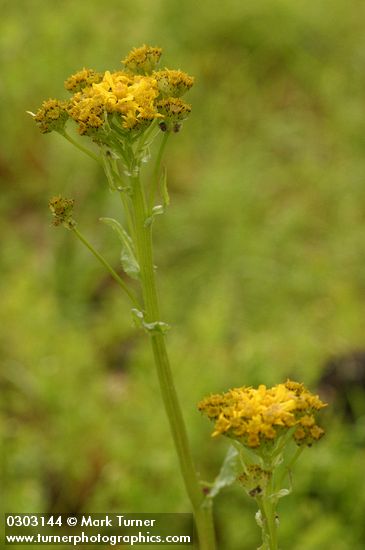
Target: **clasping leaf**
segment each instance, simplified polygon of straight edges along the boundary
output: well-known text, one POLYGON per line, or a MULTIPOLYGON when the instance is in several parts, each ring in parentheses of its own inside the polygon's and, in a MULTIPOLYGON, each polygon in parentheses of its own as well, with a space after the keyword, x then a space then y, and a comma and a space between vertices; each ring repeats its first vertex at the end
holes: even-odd
POLYGON ((118 221, 112 218, 100 218, 100 221, 110 226, 115 231, 119 238, 122 244, 121 261, 123 269, 131 278, 138 279, 140 271, 139 265, 135 256, 133 249, 133 244, 132 240, 128 234, 122 226, 118 221))
POLYGON ((223 488, 232 484, 235 482, 241 470, 240 465, 241 467, 239 452, 235 447, 231 445, 228 450, 220 471, 213 483, 207 498, 214 498, 223 488))

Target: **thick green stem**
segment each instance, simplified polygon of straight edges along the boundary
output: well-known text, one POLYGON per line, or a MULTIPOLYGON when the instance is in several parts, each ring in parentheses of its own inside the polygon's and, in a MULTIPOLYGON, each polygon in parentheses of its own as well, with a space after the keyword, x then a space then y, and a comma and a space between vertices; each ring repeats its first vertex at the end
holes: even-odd
POLYGON ((278 550, 277 528, 276 515, 276 502, 271 500, 269 495, 265 495, 256 499, 258 504, 261 515, 262 527, 261 525, 262 532, 263 548, 266 550, 278 550))
POLYGON ((278 548, 277 528, 276 513, 276 502, 272 502, 271 498, 267 498, 265 504, 267 520, 268 525, 267 530, 269 538, 269 550, 277 550, 278 548))
POLYGON ((268 523, 267 518, 266 509, 264 505, 262 497, 257 497, 256 499, 261 517, 260 516, 261 523, 260 521, 262 536, 262 540, 263 544, 260 548, 265 550, 269 550, 268 547, 268 540, 269 536, 268 529, 268 523))
POLYGON ((262 528, 264 544, 263 547, 268 550, 278 550, 277 515, 277 509, 278 497, 276 494, 281 487, 276 485, 275 477, 276 469, 276 453, 272 453, 270 457, 266 456, 263 460, 265 470, 271 473, 267 486, 261 496, 257 498, 257 500, 262 516, 262 528))
MULTIPOLYGON (((199 540, 199 550, 215 550, 215 539, 211 507, 203 506, 205 499, 194 467, 184 422, 173 380, 166 347, 164 334, 151 332, 150 339, 156 365, 163 400, 176 449, 185 486, 193 508, 199 540)), ((147 217, 147 208, 146 201, 140 181, 138 176, 132 176, 131 180, 133 192, 132 198, 134 209, 137 253, 140 266, 141 280, 144 303, 144 315, 147 323, 161 321, 153 263, 152 246, 152 229, 151 224, 145 224, 147 217)))
POLYGON ((165 149, 170 132, 166 131, 163 135, 160 145, 155 164, 152 181, 150 196, 149 204, 149 208, 150 212, 152 212, 158 188, 160 176, 160 171, 163 154, 165 149))

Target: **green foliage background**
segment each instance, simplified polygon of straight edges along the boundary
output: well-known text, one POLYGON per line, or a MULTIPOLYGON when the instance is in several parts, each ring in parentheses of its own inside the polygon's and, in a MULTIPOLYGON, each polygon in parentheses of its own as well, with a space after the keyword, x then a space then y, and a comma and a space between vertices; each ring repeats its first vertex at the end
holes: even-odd
MULTIPOLYGON (((276 383, 291 375, 315 389, 327 356, 364 346, 365 250, 365 4, 359 0, 245 0, 197 2, 172 0, 96 1, 1 0, 0 45, 2 70, 0 92, 2 146, 0 150, 1 216, 0 342, 6 511, 175 512, 190 510, 182 486, 146 338, 133 327, 128 304, 112 281, 66 230, 51 228, 46 201, 59 192, 75 198, 78 225, 118 268, 118 243, 97 218, 119 214, 115 198, 108 190, 100 169, 57 135, 41 136, 25 110, 36 110, 44 98, 65 96, 63 80, 80 68, 115 69, 131 47, 147 43, 164 48, 163 65, 184 70, 196 76, 196 85, 188 96, 194 111, 180 134, 171 139, 166 160, 172 202, 167 214, 155 226, 156 257, 164 319, 174 326, 168 338, 174 372, 198 466, 205 480, 216 476, 228 443, 210 439, 210 426, 196 411, 196 402, 206 394, 245 384, 276 383)), ((303 455, 294 480, 294 493, 281 502, 282 550, 320 550, 325 544, 332 550, 359 550, 365 547, 364 523, 365 487, 363 472, 365 423, 364 410, 354 425, 342 425, 333 410, 327 417, 328 435, 320 444, 303 455)), ((217 527, 221 550, 251 550, 259 545, 259 532, 252 518, 256 508, 238 488, 230 488, 216 502, 217 527)))

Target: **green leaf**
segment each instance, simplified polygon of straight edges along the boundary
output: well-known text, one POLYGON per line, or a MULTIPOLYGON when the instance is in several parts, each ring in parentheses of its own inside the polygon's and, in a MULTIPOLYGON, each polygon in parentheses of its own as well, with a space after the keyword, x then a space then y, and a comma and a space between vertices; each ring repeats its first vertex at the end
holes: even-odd
POLYGON ((119 238, 122 244, 121 261, 123 269, 131 278, 138 279, 140 271, 139 265, 134 254, 133 248, 133 244, 132 240, 128 234, 122 226, 118 221, 112 218, 100 218, 100 221, 111 227, 115 231, 119 238))
POLYGON ((104 168, 105 173, 107 177, 108 185, 109 183, 109 187, 113 192, 116 188, 113 172, 108 159, 105 153, 102 156, 102 160, 104 168))
POLYGON ((282 489, 277 492, 269 496, 270 500, 274 502, 279 499, 284 497, 290 494, 291 493, 291 489, 282 489))
POLYGON ((148 323, 144 321, 144 316, 143 312, 135 308, 131 309, 135 324, 140 328, 143 328, 146 332, 151 333, 160 333, 164 334, 172 327, 166 323, 161 321, 157 321, 148 323))
POLYGON ((135 324, 138 328, 142 328, 143 327, 144 317, 143 312, 139 310, 136 308, 132 308, 131 310, 134 322, 135 322, 135 324))
POLYGON ((145 220, 145 224, 144 222, 145 227, 149 227, 153 222, 156 216, 164 213, 164 208, 162 205, 158 205, 154 207, 153 207, 151 215, 145 220))
POLYGON ((154 333, 160 333, 165 334, 171 328, 170 325, 164 322, 160 321, 156 321, 156 322, 149 323, 143 322, 143 326, 147 332, 154 333))
POLYGON ((225 459, 223 463, 220 471, 213 483, 208 496, 209 498, 213 498, 225 487, 230 485, 234 483, 242 469, 240 461, 239 451, 235 447, 231 445, 228 449, 225 459))

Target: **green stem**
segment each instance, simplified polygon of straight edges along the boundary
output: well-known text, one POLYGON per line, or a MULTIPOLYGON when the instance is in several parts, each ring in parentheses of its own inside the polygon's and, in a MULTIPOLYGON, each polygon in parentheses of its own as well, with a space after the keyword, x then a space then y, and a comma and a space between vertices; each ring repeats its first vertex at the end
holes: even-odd
POLYGON ((86 148, 81 145, 75 140, 65 131, 59 133, 67 140, 80 150, 91 158, 96 161, 102 166, 103 166, 103 162, 102 162, 101 158, 94 154, 93 152, 86 148))
MULTIPOLYGON (((180 465, 185 486, 193 508, 199 538, 200 550, 215 550, 215 539, 211 508, 203 505, 205 501, 196 472, 194 467, 186 430, 173 379, 166 347, 164 334, 151 332, 150 339, 156 365, 162 396, 180 465)), ((133 192, 132 200, 134 208, 137 253, 140 265, 145 319, 148 323, 161 321, 153 263, 152 244, 152 228, 150 224, 146 226, 147 212, 146 199, 138 176, 132 176, 131 180, 133 192)))
MULTIPOLYGON (((288 464, 285 465, 285 469, 281 476, 279 480, 279 484, 278 485, 280 489, 283 483, 286 476, 288 475, 290 476, 290 473, 294 465, 300 456, 306 446, 303 445, 298 447, 297 448, 291 459, 288 464)), ((289 479, 290 482, 290 477, 289 479)))
POLYGON ((269 543, 269 550, 278 550, 277 526, 276 517, 276 501, 273 502, 269 497, 266 501, 266 509, 268 525, 269 543))
POLYGON ((75 226, 71 229, 77 237, 88 249, 109 272, 114 279, 123 290, 128 296, 132 302, 135 307, 140 308, 140 305, 138 301, 126 284, 107 261, 91 244, 75 226))
POLYGON ((257 503, 261 514, 261 521, 262 541, 263 543, 261 548, 268 550, 268 540, 270 536, 268 530, 268 522, 266 508, 264 505, 263 498, 261 497, 257 497, 256 500, 257 503))
POLYGON ((160 170, 162 159, 167 142, 170 132, 166 131, 163 135, 157 156, 153 173, 151 189, 150 195, 149 206, 149 213, 151 214, 154 204, 156 196, 159 183, 160 170))
POLYGON ((277 528, 276 519, 276 502, 271 501, 269 494, 267 494, 262 497, 256 499, 259 506, 261 512, 262 526, 262 530, 263 546, 269 550, 278 550, 277 528))
POLYGON ((276 511, 278 499, 275 495, 276 491, 275 476, 275 459, 274 454, 269 457, 263 458, 263 465, 266 471, 271 473, 266 487, 261 496, 256 499, 260 507, 261 512, 263 515, 262 527, 263 537, 266 543, 262 546, 268 550, 278 550, 277 521, 276 519, 277 515, 276 511))

